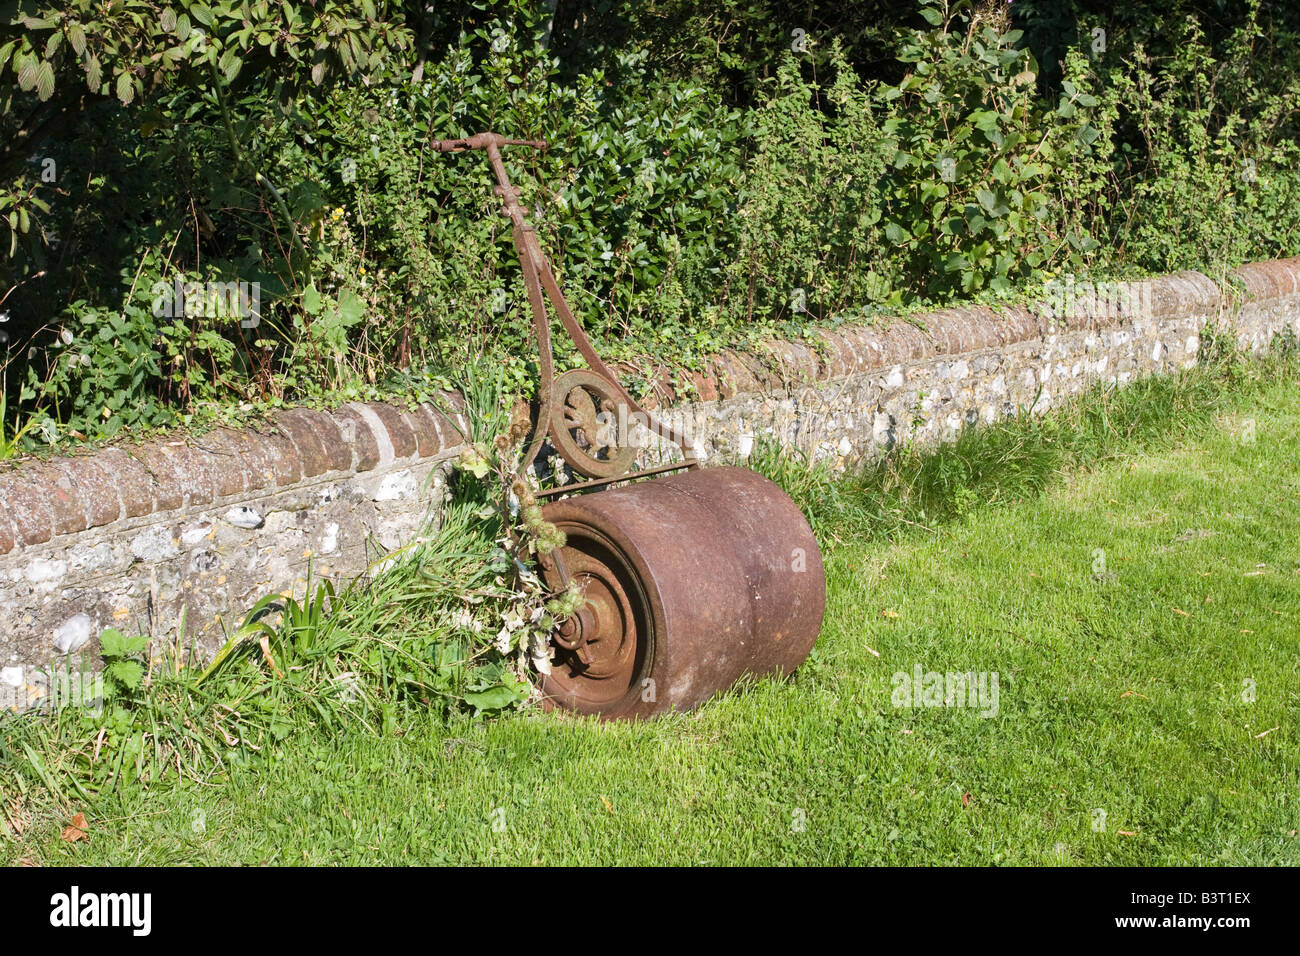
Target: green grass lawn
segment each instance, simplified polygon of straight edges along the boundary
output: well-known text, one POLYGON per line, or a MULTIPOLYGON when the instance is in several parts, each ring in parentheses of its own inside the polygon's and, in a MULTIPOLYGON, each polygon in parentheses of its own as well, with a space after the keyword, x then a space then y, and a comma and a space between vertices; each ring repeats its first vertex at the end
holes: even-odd
POLYGON ((1242 408, 1178 441, 1113 458, 1092 471, 1068 470, 1035 500, 976 508, 965 516, 881 538, 827 525, 828 609, 818 649, 792 680, 760 682, 732 690, 690 714, 638 725, 607 725, 531 712, 485 724, 411 726, 401 737, 300 735, 262 767, 240 770, 210 786, 119 793, 89 808, 89 840, 65 844, 54 827, 0 853, 50 864, 324 864, 331 863, 670 864, 1292 864, 1300 863, 1300 751, 1296 739, 1300 701, 1300 385, 1292 379, 1261 387, 1242 408), (893 674, 923 671, 997 672, 997 716, 967 707, 895 707, 893 674))

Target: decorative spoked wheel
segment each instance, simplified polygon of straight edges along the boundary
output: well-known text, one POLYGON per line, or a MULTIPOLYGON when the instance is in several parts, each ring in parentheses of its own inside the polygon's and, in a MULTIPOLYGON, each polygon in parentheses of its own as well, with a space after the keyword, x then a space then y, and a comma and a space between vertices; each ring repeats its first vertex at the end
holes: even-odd
MULTIPOLYGON (((645 593, 634 568, 616 545, 593 528, 561 525, 567 542, 554 556, 585 597, 578 611, 556 629, 552 638, 556 651, 551 671, 542 684, 550 705, 582 713, 614 714, 639 700, 643 676, 652 657, 653 626, 645 593)), ((548 586, 558 590, 562 585, 556 566, 544 573, 548 586)))
POLYGON ((630 444, 619 445, 620 431, 626 427, 619 414, 619 397, 609 383, 591 371, 579 369, 563 373, 554 381, 550 435, 558 451, 574 470, 588 478, 613 478, 630 470, 637 449, 630 444))

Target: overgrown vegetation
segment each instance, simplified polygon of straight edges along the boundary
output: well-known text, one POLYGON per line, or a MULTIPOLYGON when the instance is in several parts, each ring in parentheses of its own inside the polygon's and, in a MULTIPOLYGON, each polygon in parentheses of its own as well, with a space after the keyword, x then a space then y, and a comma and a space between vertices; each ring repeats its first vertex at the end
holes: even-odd
POLYGON ((1232 11, 1188 0, 1136 12, 1074 4, 773 5, 759 0, 590 4, 490 0, 462 4, 195 2, 23 3, 9 4, 0 41, 0 311, 6 397, 0 451, 30 451, 152 427, 203 424, 281 403, 398 393, 418 397, 483 352, 506 367, 511 390, 528 391, 533 372, 525 300, 482 157, 434 155, 428 142, 489 128, 554 144, 544 156, 514 150, 507 159, 581 318, 612 357, 680 366, 724 347, 958 297, 1024 298, 1058 273, 1123 274, 1195 267, 1214 272, 1240 261, 1300 252, 1295 7, 1257 0, 1232 11), (196 315, 172 302, 178 283, 217 285, 196 315), (241 282, 261 290, 256 316, 224 284, 241 282))

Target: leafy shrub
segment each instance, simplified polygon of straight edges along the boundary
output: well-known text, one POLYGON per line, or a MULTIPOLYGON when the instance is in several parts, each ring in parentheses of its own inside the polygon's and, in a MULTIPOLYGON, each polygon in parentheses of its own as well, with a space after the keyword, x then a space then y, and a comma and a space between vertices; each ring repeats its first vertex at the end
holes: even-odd
POLYGON ((1264 84, 1238 83, 1226 103, 1216 86, 1251 74, 1252 47, 1258 27, 1253 18, 1234 34, 1226 56, 1216 62, 1195 19, 1183 21, 1172 56, 1158 63, 1139 46, 1128 70, 1111 70, 1109 81, 1117 106, 1138 132, 1145 164, 1129 185, 1132 195, 1129 218, 1115 237, 1138 267, 1153 270, 1225 266, 1253 258, 1294 250, 1300 231, 1300 179, 1296 175, 1300 144, 1278 135, 1300 115, 1300 78, 1290 76, 1281 91, 1264 84))
MULTIPOLYGON (((933 2, 872 22, 869 5, 844 16, 841 42, 828 4, 801 7, 806 43, 793 50, 785 17, 757 0, 727 0, 695 10, 673 0, 557 14, 542 0, 491 0, 413 12, 380 2, 309 58, 299 44, 304 25, 338 15, 339 4, 268 6, 245 26, 232 6, 185 3, 172 27, 90 19, 81 2, 1 44, 0 75, 15 81, 0 122, 22 130, 23 107, 49 111, 86 83, 90 56, 101 56, 100 94, 79 99, 30 164, 30 149, 0 183, 0 290, 12 343, 6 363, 6 450, 119 434, 123 429, 206 421, 265 404, 419 394, 471 360, 489 354, 517 392, 531 391, 535 370, 526 297, 483 157, 435 155, 428 142, 490 128, 553 143, 545 155, 511 148, 506 161, 578 315, 611 359, 677 369, 713 352, 893 308, 970 296, 1020 296, 1057 271, 1120 273, 1188 267, 1211 269, 1300 250, 1293 30, 1283 16, 1264 45, 1258 3, 1206 40, 1192 0, 1147 17, 1125 13, 1107 51, 1088 48, 1088 20, 1035 4, 933 2), (200 319, 159 321, 140 293, 177 277, 261 283, 263 311, 257 329, 200 319), (131 65, 152 42, 170 49, 183 11, 208 23, 211 49, 183 45, 183 60, 141 80, 131 65), (1031 24, 1041 50, 1047 22, 1073 17, 1060 60, 1041 69, 1012 18, 1031 24), (31 39, 71 30, 74 20, 86 27, 86 51, 38 50, 31 39), (293 17, 294 53, 269 69, 264 39, 293 17), (49 100, 33 82, 32 57, 56 72, 49 100), (890 64, 876 63, 888 27, 903 22, 890 64), (130 107, 102 92, 126 75, 130 107)), ((560 363, 576 361, 560 341, 560 363)))
POLYGON ((872 98, 835 43, 828 58, 834 79, 825 89, 804 78, 795 53, 785 54, 769 97, 748 113, 749 135, 756 145, 745 172, 739 212, 740 246, 727 289, 729 313, 751 323, 758 317, 772 317, 828 319, 833 312, 882 300, 894 284, 881 236, 879 190, 887 158, 895 152, 895 141, 878 120, 872 98))

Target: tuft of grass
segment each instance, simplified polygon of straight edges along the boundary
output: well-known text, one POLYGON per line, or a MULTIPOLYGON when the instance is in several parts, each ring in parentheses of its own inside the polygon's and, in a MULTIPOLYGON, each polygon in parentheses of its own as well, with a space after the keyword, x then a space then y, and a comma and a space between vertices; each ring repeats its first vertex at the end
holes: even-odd
POLYGON ((181 780, 202 784, 235 766, 247 765, 301 733, 337 734, 345 729, 378 735, 392 733, 414 714, 446 716, 464 705, 465 695, 505 683, 516 690, 512 703, 527 695, 498 663, 491 662, 469 609, 510 599, 494 543, 497 522, 472 502, 454 501, 446 507, 441 523, 410 547, 383 557, 383 573, 359 577, 339 591, 328 581, 309 581, 302 597, 269 594, 249 612, 210 665, 199 666, 180 640, 146 652, 147 640, 107 632, 101 640, 108 664, 103 707, 59 707, 45 714, 0 716, 0 788, 10 793, 42 788, 53 805, 63 806, 132 785, 151 787, 181 780))

